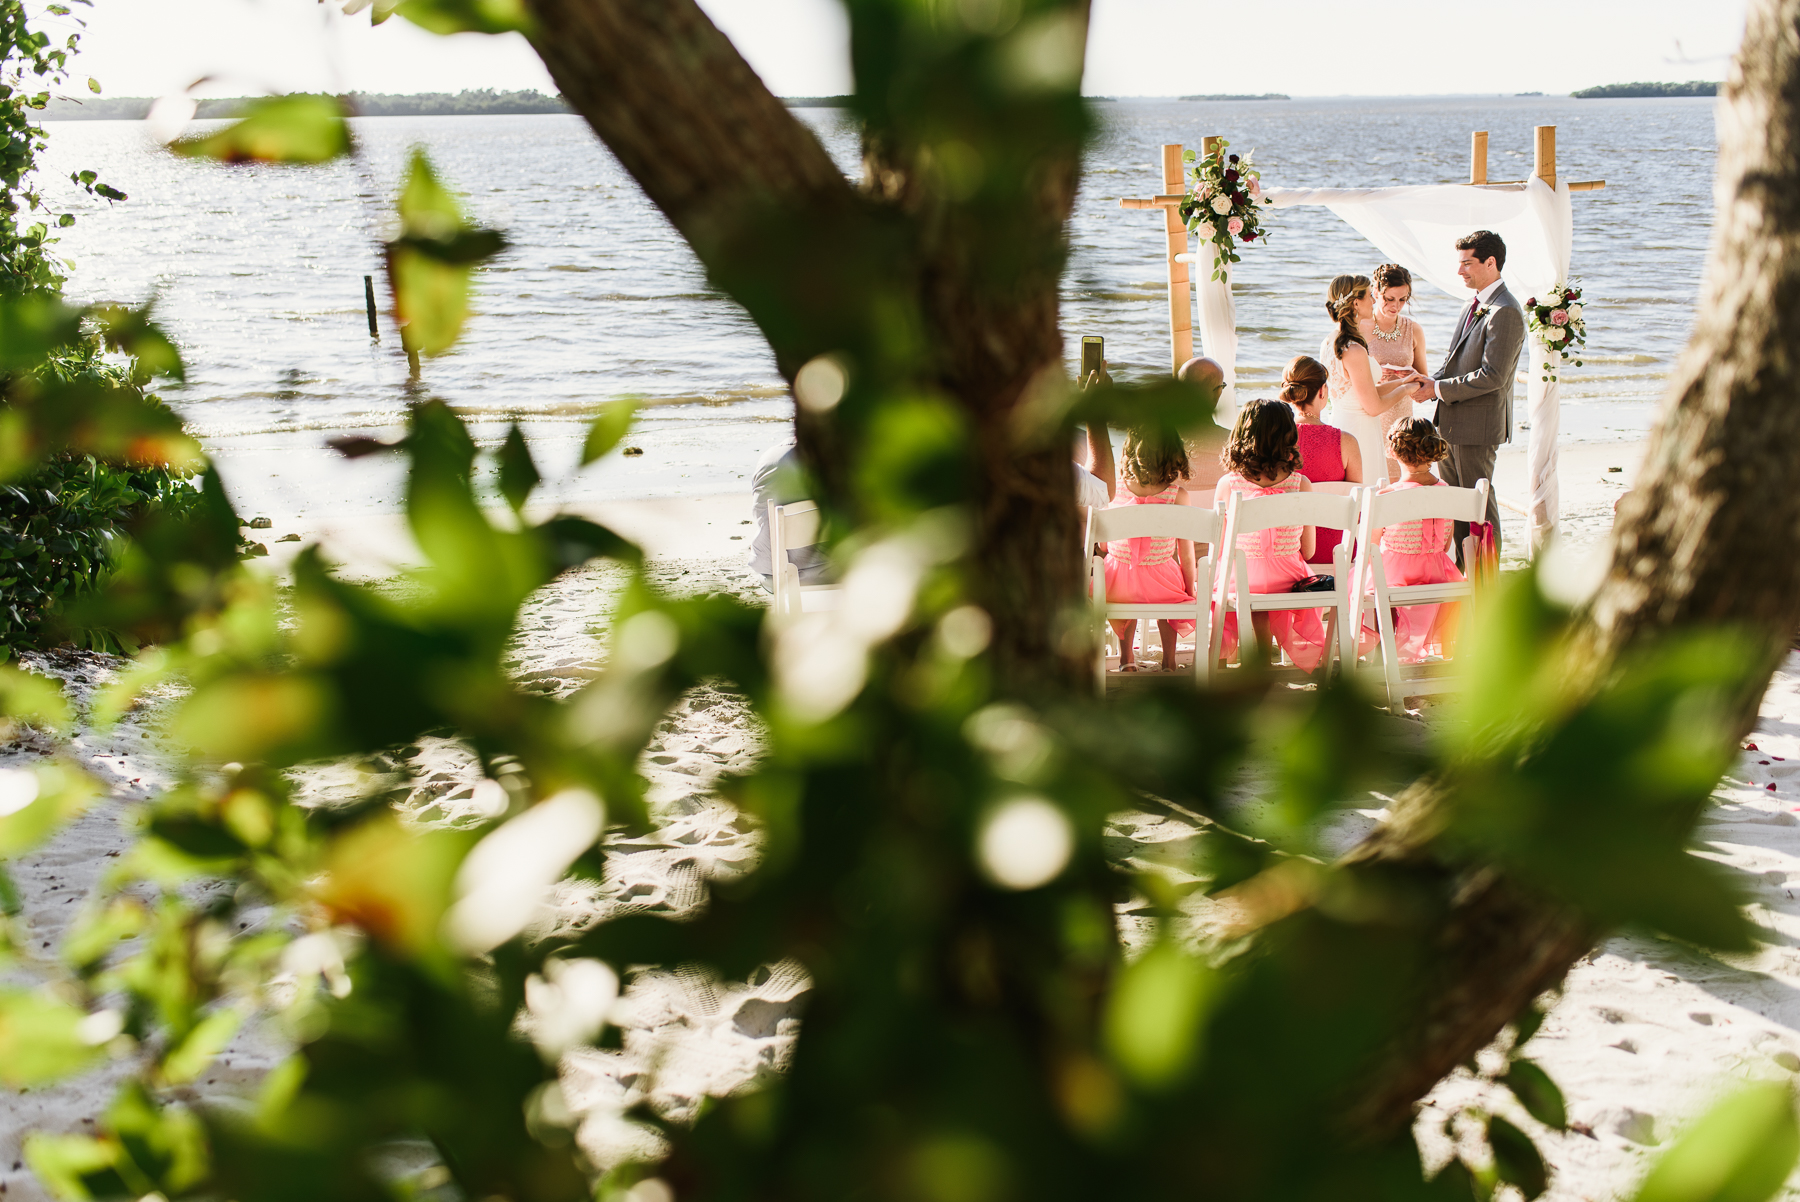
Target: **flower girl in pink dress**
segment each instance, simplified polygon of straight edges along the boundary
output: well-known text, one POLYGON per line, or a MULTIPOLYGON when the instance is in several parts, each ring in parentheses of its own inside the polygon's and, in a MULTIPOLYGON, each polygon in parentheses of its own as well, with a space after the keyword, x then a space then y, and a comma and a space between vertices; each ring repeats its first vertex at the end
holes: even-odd
MULTIPOLYGON (((1453 527, 1448 519, 1416 519, 1380 529, 1377 533, 1385 577, 1390 587, 1459 582, 1465 580, 1449 553, 1453 527)), ((1402 663, 1419 663, 1428 655, 1447 657, 1453 654, 1458 611, 1456 602, 1396 607, 1393 612, 1397 655, 1402 663)), ((1449 447, 1434 425, 1425 419, 1411 418, 1398 422, 1388 436, 1389 454, 1403 466, 1405 476, 1380 492, 1384 493, 1445 485, 1433 473, 1433 465, 1449 455, 1449 447)))
MULTIPOLYGON (((1131 604, 1172 604, 1194 601, 1195 553, 1191 540, 1142 537, 1110 541, 1104 563, 1107 600, 1131 604)), ((1182 439, 1172 432, 1133 429, 1127 433, 1114 505, 1188 505, 1188 492, 1178 484, 1188 475, 1190 465, 1182 439)), ((1194 622, 1158 619, 1163 650, 1162 671, 1175 671, 1177 638, 1193 634, 1194 622)), ((1121 645, 1120 671, 1135 671, 1136 619, 1111 621, 1121 645)))
MULTIPOLYGON (((1227 473, 1215 488, 1214 509, 1223 517, 1228 514, 1232 493, 1258 497, 1313 490, 1303 472, 1295 420, 1290 406, 1278 401, 1257 399, 1244 406, 1220 455, 1227 473)), ((1306 560, 1314 551, 1315 531, 1312 526, 1285 526, 1237 536, 1237 549, 1244 552, 1251 593, 1286 593, 1293 584, 1315 573, 1306 560)), ((1311 672, 1325 659, 1327 640, 1319 609, 1262 612, 1252 615, 1259 643, 1268 648, 1271 637, 1301 669, 1311 672)), ((1227 566, 1221 653, 1227 662, 1236 654, 1239 637, 1234 609, 1235 583, 1227 566)))

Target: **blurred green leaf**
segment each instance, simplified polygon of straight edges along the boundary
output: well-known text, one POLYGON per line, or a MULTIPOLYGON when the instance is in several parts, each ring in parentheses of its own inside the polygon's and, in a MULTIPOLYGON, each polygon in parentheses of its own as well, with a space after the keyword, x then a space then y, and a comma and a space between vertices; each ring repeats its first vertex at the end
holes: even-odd
POLYGON ((51 678, 35 674, 12 665, 0 666, 0 714, 65 735, 70 729, 72 718, 67 699, 59 683, 51 678))
POLYGON ((45 763, 33 768, 14 768, 1 770, 0 781, 0 860, 13 858, 46 840, 61 826, 81 814, 99 793, 98 783, 69 764, 45 763))
POLYGON ((208 1015, 190 1031, 181 1043, 167 1052, 162 1061, 162 1075, 170 1082, 181 1083, 193 1080, 225 1048, 240 1026, 244 1017, 241 1011, 232 1007, 222 1007, 208 1015))
POLYGON ((327 854, 326 875, 315 893, 337 921, 355 924, 395 953, 416 957, 429 955, 439 947, 440 924, 452 900, 452 885, 456 870, 474 840, 470 833, 412 830, 384 814, 361 823, 334 838, 327 854))
POLYGON ((493 34, 532 31, 534 24, 524 0, 401 0, 392 9, 410 21, 434 33, 443 34, 474 32, 493 34))
POLYGON ((1488 1140, 1494 1154, 1495 1168, 1499 1179, 1518 1188, 1528 1202, 1542 1194, 1548 1187, 1548 1171, 1535 1145, 1523 1131, 1503 1118, 1495 1116, 1489 1118, 1487 1125, 1488 1140))
POLYGON ((423 149, 415 147, 397 203, 401 226, 400 236, 387 244, 386 261, 398 320, 408 349, 428 354, 440 354, 454 343, 468 317, 470 276, 474 266, 505 248, 505 240, 498 232, 471 227, 457 198, 442 184, 423 149))
POLYGON ((514 421, 510 425, 505 441, 497 453, 500 491, 515 512, 520 511, 542 478, 538 471, 519 425, 514 421))
POLYGON ((87 1015, 81 1010, 47 994, 16 989, 0 990, 0 1082, 12 1088, 23 1088, 64 1077, 86 1068, 102 1055, 102 1051, 83 1038, 80 1027, 87 1015))
POLYGON ((1215 974, 1201 959, 1168 940, 1159 941, 1119 974, 1107 1007, 1105 1026, 1107 1045, 1126 1075, 1152 1091, 1174 1085, 1189 1070, 1199 1050, 1202 1026, 1217 993, 1215 974))
POLYGON ((116 898, 105 907, 83 915, 62 941, 59 952, 63 960, 81 972, 101 962, 123 940, 139 934, 145 929, 147 916, 142 902, 134 898, 116 898))
POLYGON ((1532 1060, 1518 1059, 1511 1062, 1506 1073, 1500 1080, 1517 1098, 1531 1116, 1548 1127, 1561 1130, 1567 1126, 1566 1109, 1562 1092, 1548 1074, 1532 1060))
POLYGON ((618 445, 628 432, 635 417, 636 403, 628 398, 604 403, 589 428, 583 447, 580 465, 585 467, 603 457, 618 445))
POLYGON ((1105 384, 1083 390, 1071 390, 1067 395, 1067 408, 1061 413, 1045 412, 1040 419, 1055 417, 1055 423, 1047 423, 1046 435, 1070 426, 1100 420, 1118 429, 1157 428, 1180 433, 1211 423, 1218 397, 1213 391, 1180 380, 1164 379, 1144 384, 1105 384))
POLYGON ((1800 1140, 1790 1088, 1784 1083, 1766 1082, 1754 1084, 1723 1101, 1699 1120, 1655 1165, 1635 1196, 1635 1202, 1762 1202, 1777 1195, 1800 1156, 1800 1140))
POLYGON ((0 914, 11 917, 20 914, 23 908, 22 898, 9 872, 5 868, 4 863, 0 863, 0 914))
POLYGON ((332 97, 307 93, 255 99, 246 106, 246 116, 216 133, 178 140, 169 148, 186 157, 209 158, 229 163, 254 162, 317 164, 341 157, 351 150, 350 132, 340 103, 332 97))
POLYGON ((319 681, 295 674, 262 673, 230 676, 203 684, 181 706, 170 725, 171 736, 200 755, 216 761, 264 759, 273 753, 313 745, 313 740, 326 734, 335 718, 331 694, 319 681))
POLYGON ((180 1195, 203 1179, 208 1165, 204 1130, 195 1114, 182 1105, 159 1106, 142 1084, 130 1080, 122 1085, 105 1115, 105 1133, 119 1143, 123 1156, 115 1159, 115 1168, 122 1168, 127 1179, 135 1175, 142 1182, 169 1195, 180 1195))
POLYGON ((35 292, 0 297, 0 371, 12 372, 27 371, 40 367, 53 352, 73 346, 80 339, 80 312, 63 302, 59 296, 35 292))
POLYGON ((115 1142, 87 1136, 31 1134, 24 1142, 25 1159, 31 1171, 52 1195, 66 1202, 88 1202, 97 1196, 130 1196, 135 1193, 113 1171, 120 1150, 115 1142))
POLYGON ((152 322, 152 307, 148 305, 138 308, 123 306, 100 306, 93 311, 108 348, 131 355, 134 360, 134 377, 144 384, 157 375, 179 380, 185 379, 185 369, 178 349, 166 332, 152 322))
POLYGON ((953 504, 964 499, 971 462, 972 441, 965 414, 940 396, 920 395, 893 399, 873 413, 863 438, 862 454, 858 457, 858 485, 876 515, 885 520, 906 520, 925 510, 953 504))

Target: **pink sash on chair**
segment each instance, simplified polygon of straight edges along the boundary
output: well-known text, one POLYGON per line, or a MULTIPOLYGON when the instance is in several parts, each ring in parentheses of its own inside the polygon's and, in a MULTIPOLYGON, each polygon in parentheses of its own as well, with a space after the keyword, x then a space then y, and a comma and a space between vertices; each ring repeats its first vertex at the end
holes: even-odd
POLYGON ((1472 582, 1482 585, 1490 583, 1497 577, 1498 570, 1496 545, 1493 524, 1485 522, 1469 523, 1469 532, 1477 538, 1477 551, 1476 562, 1469 566, 1469 576, 1472 582))

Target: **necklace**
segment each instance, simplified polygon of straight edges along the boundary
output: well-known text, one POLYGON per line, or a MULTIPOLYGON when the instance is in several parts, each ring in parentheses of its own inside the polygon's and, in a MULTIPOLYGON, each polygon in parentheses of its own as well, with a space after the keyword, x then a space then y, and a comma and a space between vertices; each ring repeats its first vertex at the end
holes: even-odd
POLYGON ((1385 333, 1381 330, 1378 319, 1372 319, 1373 331, 1376 337, 1386 342, 1398 342, 1404 333, 1405 325, 1405 320, 1403 317, 1396 320, 1396 324, 1392 333, 1385 333))

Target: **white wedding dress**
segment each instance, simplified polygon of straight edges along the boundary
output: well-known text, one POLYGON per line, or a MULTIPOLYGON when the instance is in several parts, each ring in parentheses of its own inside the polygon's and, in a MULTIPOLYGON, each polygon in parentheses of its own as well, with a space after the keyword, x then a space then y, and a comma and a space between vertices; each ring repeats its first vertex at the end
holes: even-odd
MULTIPOLYGON (((1335 354, 1335 334, 1326 338, 1321 346, 1320 360, 1328 368, 1330 403, 1324 418, 1326 422, 1352 435, 1359 445, 1365 483, 1373 483, 1377 477, 1385 475, 1386 444, 1381 420, 1378 416, 1366 414, 1354 398, 1344 362, 1335 354)), ((1380 385, 1380 368, 1371 355, 1365 359, 1372 384, 1380 385)))

